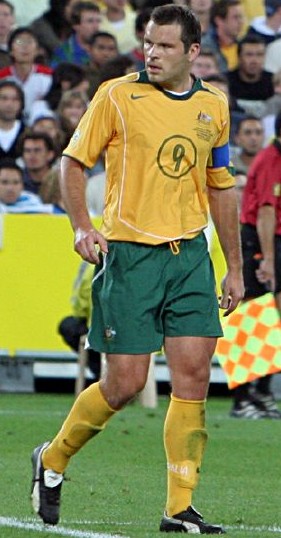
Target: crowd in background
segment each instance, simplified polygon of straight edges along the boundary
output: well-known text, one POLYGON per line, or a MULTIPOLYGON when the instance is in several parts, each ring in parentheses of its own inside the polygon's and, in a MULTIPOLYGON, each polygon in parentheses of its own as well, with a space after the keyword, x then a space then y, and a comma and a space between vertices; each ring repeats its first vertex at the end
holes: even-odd
MULTIPOLYGON (((60 157, 88 104, 102 82, 132 72, 144 69, 142 45, 146 25, 153 7, 166 3, 162 0, 62 0, 36 1, 0 0, 0 212, 17 213, 65 213, 59 187, 60 157)), ((256 154, 274 138, 274 121, 281 108, 281 32, 281 0, 177 0, 173 1, 188 4, 199 18, 202 29, 201 55, 194 62, 193 74, 218 87, 228 95, 231 120, 231 157, 237 173, 238 194, 245 182, 248 168, 256 154)), ((86 171, 88 207, 93 216, 101 213, 104 190, 104 159, 102 154, 94 169, 86 171)))

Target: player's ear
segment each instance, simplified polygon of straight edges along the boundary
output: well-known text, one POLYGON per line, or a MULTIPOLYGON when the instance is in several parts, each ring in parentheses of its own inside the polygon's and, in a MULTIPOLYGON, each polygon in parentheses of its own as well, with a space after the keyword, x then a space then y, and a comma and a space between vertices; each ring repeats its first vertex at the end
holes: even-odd
POLYGON ((200 53, 200 44, 198 43, 192 43, 188 51, 188 58, 190 62, 194 62, 194 61, 198 56, 200 53))

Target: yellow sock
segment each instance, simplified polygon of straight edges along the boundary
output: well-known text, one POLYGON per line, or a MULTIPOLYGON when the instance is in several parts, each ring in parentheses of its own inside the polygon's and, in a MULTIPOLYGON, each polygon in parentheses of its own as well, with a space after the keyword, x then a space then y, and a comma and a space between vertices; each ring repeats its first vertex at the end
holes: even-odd
POLYGON ((75 454, 88 440, 103 430, 108 420, 116 412, 108 404, 100 391, 99 382, 91 385, 79 395, 74 404, 61 429, 50 445, 44 450, 42 460, 44 469, 51 469, 59 473, 63 473, 71 456, 75 454))
POLYGON ((164 442, 167 460, 167 498, 166 511, 168 516, 172 516, 186 509, 191 503, 192 493, 198 482, 200 468, 204 450, 207 439, 207 433, 205 427, 205 400, 201 401, 194 401, 184 400, 177 398, 172 395, 165 422, 164 429, 164 442))

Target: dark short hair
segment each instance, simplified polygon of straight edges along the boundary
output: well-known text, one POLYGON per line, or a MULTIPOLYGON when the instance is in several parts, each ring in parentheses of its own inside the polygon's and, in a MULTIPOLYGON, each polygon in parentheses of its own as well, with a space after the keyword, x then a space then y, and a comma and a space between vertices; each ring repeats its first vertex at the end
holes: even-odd
POLYGON ((43 140, 45 146, 48 151, 55 151, 55 147, 52 139, 47 133, 43 132, 26 132, 28 133, 24 133, 20 140, 21 152, 23 151, 25 141, 28 140, 35 140, 35 141, 39 140, 43 140))
POLYGON ((250 34, 247 35, 238 42, 237 52, 239 57, 241 53, 244 45, 250 44, 251 45, 264 45, 264 48, 266 48, 266 44, 264 39, 260 35, 248 33, 250 34))
POLYGON ((0 5, 4 5, 8 7, 9 8, 12 15, 13 15, 15 10, 13 5, 7 0, 0 0, 0 5))
MULTIPOLYGON (((15 170, 20 174, 22 181, 23 179, 23 172, 22 168, 18 165, 14 159, 8 158, 2 158, 4 159, 0 159, 0 171, 3 169, 10 169, 15 170)), ((0 0, 0 4, 1 2, 1 0, 0 0)))
POLYGON ((216 16, 222 19, 226 19, 228 14, 229 8, 234 6, 238 6, 242 4, 240 0, 217 0, 219 1, 215 1, 211 9, 211 24, 216 25, 215 20, 216 16))
POLYGON ((104 31, 97 31, 89 38, 88 43, 91 46, 93 46, 99 38, 104 38, 111 39, 115 44, 118 49, 117 38, 112 34, 108 32, 104 31))
POLYGON ((184 5, 166 4, 153 9, 150 19, 156 24, 162 26, 177 23, 182 27, 181 39, 184 45, 185 52, 187 52, 193 43, 201 43, 201 29, 200 22, 190 8, 184 5))
POLYGON ((262 122, 260 118, 252 114, 245 114, 238 120, 236 126, 235 131, 236 135, 240 131, 241 127, 245 121, 257 121, 262 124, 262 122))
POLYGON ((147 23, 149 22, 152 10, 153 9, 148 7, 146 8, 142 8, 138 13, 136 16, 135 23, 135 31, 138 32, 142 32, 147 23))
MULTIPOLYGON (((5 88, 10 87, 15 89, 21 102, 21 112, 23 111, 25 104, 24 92, 17 82, 7 77, 7 78, 0 80, 0 92, 2 88, 5 88)), ((0 4, 1 2, 1 0, 0 0, 0 4)))
POLYGON ((126 70, 134 65, 134 61, 129 55, 125 55, 119 54, 114 58, 109 60, 101 67, 100 72, 100 83, 116 78, 126 75, 126 70))
POLYGON ((36 43, 38 43, 38 39, 37 37, 31 28, 23 26, 21 26, 12 31, 9 37, 8 42, 8 49, 10 53, 14 41, 21 35, 24 34, 28 34, 34 39, 36 43))
POLYGON ((81 20, 81 13, 84 11, 93 11, 99 13, 100 13, 100 9, 98 5, 92 2, 93 1, 85 0, 86 1, 81 0, 74 3, 71 10, 70 20, 71 26, 75 25, 80 24, 81 20))

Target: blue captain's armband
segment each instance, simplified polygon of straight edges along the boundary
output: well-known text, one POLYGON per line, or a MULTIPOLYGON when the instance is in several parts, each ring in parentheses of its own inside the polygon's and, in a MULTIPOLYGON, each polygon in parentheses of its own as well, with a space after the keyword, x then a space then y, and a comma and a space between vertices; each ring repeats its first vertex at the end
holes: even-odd
POLYGON ((229 159, 229 143, 228 143, 223 146, 212 148, 211 158, 211 162, 210 166, 214 168, 225 167, 229 167, 230 164, 229 159))

